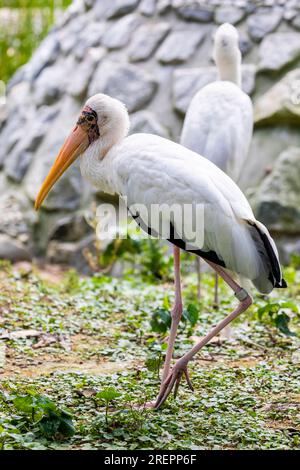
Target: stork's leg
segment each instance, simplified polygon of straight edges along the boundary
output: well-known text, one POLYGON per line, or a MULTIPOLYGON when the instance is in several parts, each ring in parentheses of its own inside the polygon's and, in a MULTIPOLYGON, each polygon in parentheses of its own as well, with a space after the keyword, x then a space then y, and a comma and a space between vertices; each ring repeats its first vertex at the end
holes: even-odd
POLYGON ((215 277, 214 294, 214 308, 218 309, 219 305, 218 290, 218 275, 216 271, 215 273, 215 277))
POLYGON ((201 298, 201 261, 199 256, 196 256, 196 261, 195 259, 196 264, 197 280, 197 297, 199 301, 201 298))
POLYGON ((165 401, 175 385, 175 396, 183 373, 190 385, 190 380, 188 375, 187 366, 188 362, 216 335, 233 320, 240 314, 246 310, 252 304, 252 299, 248 293, 232 279, 224 269, 208 261, 208 263, 224 280, 233 290, 239 302, 239 304, 236 309, 223 320, 220 322, 187 353, 176 362, 167 378, 162 385, 158 397, 154 406, 155 408, 159 408, 165 401))
POLYGON ((169 338, 168 341, 168 346, 164 364, 164 367, 162 377, 162 383, 164 382, 169 374, 170 369, 170 365, 172 358, 177 331, 178 325, 180 321, 182 314, 182 304, 181 287, 180 264, 180 250, 178 247, 174 247, 173 254, 174 252, 174 264, 175 286, 175 303, 171 313, 172 320, 169 338))

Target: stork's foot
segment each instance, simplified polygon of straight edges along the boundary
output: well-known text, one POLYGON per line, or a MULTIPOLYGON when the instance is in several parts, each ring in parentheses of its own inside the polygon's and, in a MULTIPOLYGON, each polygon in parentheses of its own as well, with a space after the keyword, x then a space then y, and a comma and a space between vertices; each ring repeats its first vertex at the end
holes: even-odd
POLYGON ((180 360, 176 362, 167 378, 163 383, 156 401, 154 407, 156 409, 160 408, 166 400, 174 388, 174 397, 176 397, 182 376, 184 375, 190 390, 194 391, 194 389, 190 379, 189 374, 187 367, 187 363, 180 360))
POLYGON ((133 409, 138 411, 142 411, 146 409, 154 409, 155 407, 156 402, 154 401, 150 402, 148 402, 141 404, 137 404, 133 405, 133 409))

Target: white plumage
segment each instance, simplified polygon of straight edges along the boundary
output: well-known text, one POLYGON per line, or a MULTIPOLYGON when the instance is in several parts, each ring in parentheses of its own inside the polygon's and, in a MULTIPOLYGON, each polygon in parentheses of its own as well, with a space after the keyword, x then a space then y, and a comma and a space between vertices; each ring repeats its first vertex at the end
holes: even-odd
POLYGON ((241 55, 238 42, 238 31, 231 25, 226 23, 220 26, 216 32, 213 55, 218 69, 219 80, 204 87, 194 96, 189 106, 184 122, 181 138, 181 144, 198 153, 214 163, 237 182, 249 151, 253 128, 253 110, 251 101, 248 95, 241 90, 241 55))
POLYGON ((99 94, 88 100, 78 120, 77 124, 63 146, 37 196, 35 206, 38 209, 54 184, 74 161, 79 157, 82 174, 95 186, 104 191, 117 194, 126 199, 127 204, 138 222, 159 233, 166 227, 172 228, 169 238, 174 245, 175 303, 171 313, 172 319, 160 391, 154 406, 158 408, 163 404, 174 386, 176 390, 184 373, 191 390, 192 386, 186 366, 193 356, 235 318, 251 305, 252 300, 248 293, 235 282, 224 267, 249 279, 262 292, 269 292, 275 287, 284 287, 285 283, 282 278, 276 247, 266 228, 255 220, 251 209, 244 195, 232 180, 213 163, 187 148, 160 137, 148 134, 136 134, 126 138, 129 122, 128 114, 122 103, 105 95, 99 94), (204 211, 204 218, 201 222, 204 229, 204 241, 194 243, 193 250, 207 261, 223 278, 232 289, 239 301, 238 307, 217 325, 188 352, 170 369, 173 350, 178 326, 182 313, 182 306, 180 272, 180 248, 185 248, 185 236, 180 239, 174 237, 175 232, 182 233, 180 221, 168 210, 162 211, 163 227, 155 220, 148 221, 137 207, 150 209, 155 205, 169 207, 175 204, 192 206, 199 203, 204 211))
MULTIPOLYGON (((80 162, 82 174, 94 185, 105 191, 126 196, 128 205, 143 204, 150 210, 151 204, 202 204, 204 208, 204 246, 194 246, 206 252, 213 251, 228 269, 252 281, 261 292, 270 292, 276 283, 267 279, 273 270, 268 255, 262 255, 258 246, 259 241, 253 238, 252 229, 247 221, 257 224, 251 208, 246 198, 233 180, 210 161, 182 146, 163 138, 149 134, 135 134, 125 138, 115 145, 101 158, 101 149, 106 149, 108 145, 103 131, 102 140, 94 142, 81 156, 80 162)), ((109 106, 112 99, 104 95, 98 95, 87 102, 101 117, 101 113, 109 114, 109 109, 103 109, 104 104, 109 106)), ((119 108, 115 107, 113 111, 124 115, 124 123, 128 118, 124 107, 120 104, 119 108)), ((260 231, 265 233, 271 239, 266 228, 260 225, 260 231)), ((159 232, 159 226, 151 226, 152 230, 159 232)), ((128 126, 124 124, 123 129, 125 134, 128 126)), ((167 225, 172 220, 166 220, 167 225)), ((139 221, 146 224, 145 220, 139 221)))

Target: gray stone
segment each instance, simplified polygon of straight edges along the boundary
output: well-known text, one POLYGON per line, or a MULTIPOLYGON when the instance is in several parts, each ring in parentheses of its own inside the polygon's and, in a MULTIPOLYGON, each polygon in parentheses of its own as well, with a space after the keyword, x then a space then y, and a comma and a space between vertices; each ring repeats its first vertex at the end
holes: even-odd
POLYGON ((185 114, 191 101, 193 97, 201 88, 217 79, 217 72, 215 67, 198 68, 182 69, 174 70, 173 75, 172 95, 174 108, 181 113, 185 114))
POLYGON ((127 14, 133 11, 138 5, 140 0, 114 0, 111 4, 107 14, 107 18, 111 19, 120 16, 127 14))
POLYGON ((280 123, 285 124, 289 123, 299 125, 300 121, 300 67, 288 73, 277 83, 257 100, 254 107, 254 119, 256 124, 263 125, 278 124, 280 123))
MULTIPOLYGON (((202 88, 206 85, 218 79, 217 70, 215 66, 210 66, 212 67, 184 69, 175 70, 173 74, 173 80, 172 93, 174 108, 181 113, 185 114, 194 95, 202 88)), ((247 94, 251 94, 254 90, 255 84, 256 67, 250 64, 242 66, 242 88, 247 94)))
POLYGON ((69 81, 74 80, 70 72, 74 69, 75 63, 74 57, 70 56, 66 58, 62 57, 54 66, 45 68, 33 85, 33 95, 35 104, 39 107, 44 104, 50 105, 59 100, 64 93, 68 86, 69 81))
POLYGON ((31 261, 31 254, 28 249, 17 240, 10 237, 8 235, 0 234, 0 259, 6 259, 12 262, 25 261, 31 261))
POLYGON ((295 18, 297 14, 297 10, 295 9, 286 9, 284 12, 283 17, 286 21, 290 22, 291 21, 295 18))
POLYGON ((0 148, 0 167, 2 167, 6 160, 9 156, 11 151, 17 143, 23 134, 22 125, 24 122, 23 120, 19 120, 8 120, 6 124, 1 131, 1 135, 3 142, 0 148))
POLYGON ((154 95, 157 87, 157 83, 152 76, 147 73, 140 70, 134 66, 120 65, 112 62, 104 61, 98 68, 89 89, 89 96, 100 92, 105 93, 120 100, 126 105, 129 112, 134 112, 144 107, 150 102, 154 95))
POLYGON ((86 15, 80 15, 80 16, 69 22, 67 26, 62 29, 58 31, 58 36, 60 44, 60 48, 63 54, 67 55, 77 49, 81 44, 81 35, 82 31, 85 31, 85 28, 88 22, 88 19, 86 15))
POLYGON ((158 0, 157 3, 157 10, 159 14, 165 14, 171 11, 172 10, 172 6, 173 2, 172 0, 158 0))
MULTIPOLYGON (((24 176, 30 163, 32 157, 32 153, 22 149, 20 150, 17 145, 16 147, 7 160, 6 158, 5 167, 5 171, 8 177, 12 179, 15 182, 20 183, 24 176)), ((40 135, 40 142, 42 138, 40 135)))
POLYGON ((148 133, 158 135, 162 137, 166 138, 170 137, 168 130, 160 123, 156 115, 149 111, 140 111, 131 115, 131 121, 130 132, 131 134, 138 133, 148 133))
MULTIPOLYGON (((39 187, 49 171, 64 141, 71 131, 77 121, 81 105, 77 103, 67 95, 60 104, 60 112, 53 123, 49 125, 46 135, 30 163, 30 166, 25 176, 24 181, 26 192, 29 198, 34 201, 39 187)), ((79 206, 84 193, 84 184, 81 177, 78 164, 74 163, 53 188, 43 204, 44 209, 69 211, 76 210, 79 206)))
POLYGON ((112 25, 104 35, 102 41, 102 45, 110 49, 118 49, 123 47, 127 45, 134 31, 141 23, 141 19, 139 15, 135 14, 125 16, 112 25))
POLYGON ((189 4, 183 0, 178 2, 174 7, 179 16, 186 20, 199 22, 204 23, 212 22, 214 15, 214 11, 213 7, 208 6, 195 2, 189 4))
POLYGON ((259 66, 261 70, 272 71, 278 71, 280 70, 300 57, 300 33, 292 32, 285 32, 279 33, 272 33, 266 37, 265 37, 260 46, 259 53, 260 61, 259 66))
POLYGON ((105 50, 102 48, 89 48, 86 53, 84 60, 80 63, 78 65, 76 69, 76 73, 68 85, 67 91, 73 96, 79 99, 83 100, 86 96, 88 88, 90 82, 96 67, 100 62, 105 55, 105 50))
POLYGON ((106 23, 102 22, 92 22, 88 28, 88 35, 85 29, 80 33, 79 38, 77 42, 76 47, 73 52, 77 60, 84 60, 85 55, 91 47, 98 47, 100 44, 104 34, 107 29, 106 23))
POLYGON ((8 189, 5 194, 1 196, 0 201, 0 232, 12 238, 19 239, 20 237, 29 239, 29 230, 27 222, 24 213, 26 209, 20 200, 22 197, 20 192, 18 193, 18 197, 14 196, 8 189))
POLYGON ((250 95, 254 92, 255 88, 256 80, 256 75, 257 69, 256 65, 252 64, 245 64, 243 65, 242 66, 242 87, 243 91, 249 95, 250 95))
POLYGON ((28 119, 34 118, 35 112, 35 108, 32 102, 32 98, 30 94, 30 87, 27 82, 23 82, 14 86, 9 93, 9 98, 6 103, 6 113, 10 119, 7 119, 1 130, 2 143, 0 146, 0 167, 1 167, 13 148, 22 136, 25 124, 28 119))
POLYGON ((143 15, 148 16, 152 16, 155 14, 156 10, 156 6, 157 0, 142 0, 139 6, 139 10, 143 15))
POLYGON ((300 229, 300 181, 299 177, 300 171, 300 149, 295 147, 290 147, 279 156, 272 171, 262 182, 257 191, 255 206, 257 218, 268 226, 271 231, 288 234, 298 234, 300 229))
POLYGON ((175 64, 184 62, 190 58, 195 52, 198 47, 204 38, 204 32, 200 30, 184 30, 180 31, 175 31, 169 34, 159 49, 157 53, 157 57, 160 62, 167 64, 175 64))
POLYGON ((16 182, 21 182, 26 172, 31 160, 33 152, 37 150, 45 135, 50 122, 52 121, 58 112, 59 109, 45 106, 40 109, 39 121, 32 123, 30 119, 22 130, 22 134, 20 138, 9 154, 9 158, 6 158, 5 163, 5 171, 9 178, 16 182))
POLYGON ((243 20, 246 14, 245 10, 231 6, 221 6, 216 10, 215 15, 215 21, 217 24, 228 23, 235 25, 236 24, 243 20))
POLYGON ((49 243, 47 250, 46 258, 48 262, 58 264, 62 264, 70 266, 74 266, 79 272, 83 272, 87 274, 91 274, 91 269, 92 268, 88 269, 88 265, 85 253, 87 251, 93 255, 97 257, 97 253, 95 253, 95 235, 93 234, 86 237, 78 242, 62 242, 54 240, 49 243))
MULTIPOLYGON (((261 181, 270 171, 274 166, 279 154, 289 146, 300 146, 300 135, 297 128, 282 124, 275 127, 266 126, 262 127, 256 127, 252 140, 250 148, 249 155, 239 181, 239 185, 243 190, 250 187, 254 188, 254 197, 256 193, 256 187, 261 181)), ((247 197, 252 195, 247 193, 247 197)))
POLYGON ((292 22, 293 27, 297 29, 298 30, 300 30, 300 13, 298 14, 296 15, 298 16, 295 16, 292 22))
POLYGON ((244 56, 249 53, 252 48, 253 44, 249 39, 248 37, 242 34, 240 34, 239 41, 239 47, 242 54, 242 56, 244 56))
POLYGON ((283 12, 282 9, 265 9, 261 12, 258 12, 250 16, 247 20, 248 31, 251 38, 255 41, 259 41, 263 39, 267 34, 273 31, 277 28, 281 21, 283 12))
POLYGON ((6 91, 8 92, 16 85, 26 80, 27 80, 27 71, 28 67, 25 65, 21 67, 20 67, 9 81, 6 87, 6 91))
POLYGON ((53 63, 57 58, 59 54, 60 49, 60 45, 58 39, 54 34, 50 34, 50 35, 46 37, 37 50, 34 54, 31 60, 25 69, 26 73, 26 78, 30 81, 35 80, 44 69, 46 67, 53 63))
POLYGON ((103 21, 103 19, 106 19, 111 9, 112 1, 110 0, 95 0, 95 5, 94 3, 93 14, 96 20, 103 21))
POLYGON ((156 23, 144 25, 140 26, 136 32, 131 43, 128 53, 128 55, 131 61, 134 62, 145 60, 149 58, 157 48, 160 43, 167 35, 171 28, 169 24, 165 22, 159 22, 161 23, 156 23))
POLYGON ((57 240, 65 242, 75 242, 83 238, 88 234, 92 233, 92 228, 86 221, 85 217, 80 213, 73 214, 62 217, 53 224, 53 227, 49 236, 49 240, 57 240))
POLYGON ((279 254, 281 262, 285 265, 289 265, 291 263, 293 255, 295 255, 300 256, 300 240, 294 239, 296 238, 289 236, 291 237, 282 236, 284 237, 276 238, 276 244, 279 250, 279 254))

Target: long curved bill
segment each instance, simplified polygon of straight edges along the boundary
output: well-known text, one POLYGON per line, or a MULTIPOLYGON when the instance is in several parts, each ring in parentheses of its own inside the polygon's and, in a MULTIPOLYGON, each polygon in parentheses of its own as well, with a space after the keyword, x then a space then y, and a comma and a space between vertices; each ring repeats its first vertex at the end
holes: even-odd
POLYGON ((35 210, 38 210, 51 189, 57 181, 74 161, 86 150, 89 145, 89 139, 87 133, 78 125, 77 125, 65 142, 60 151, 53 165, 43 183, 35 200, 35 210))

